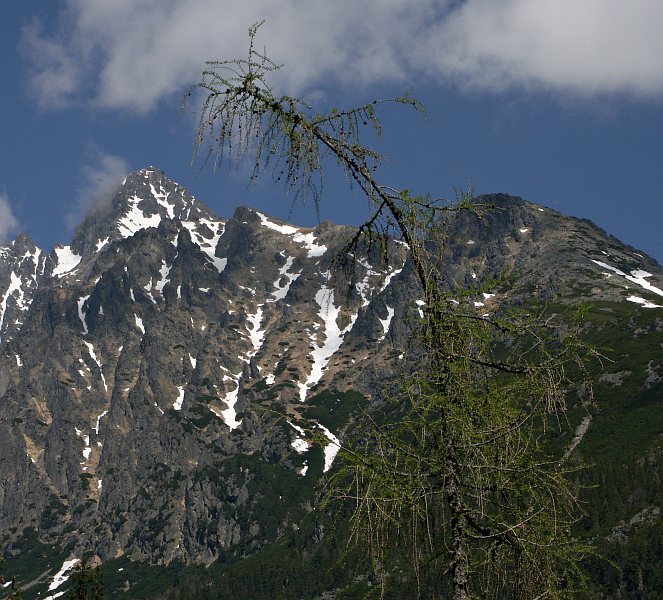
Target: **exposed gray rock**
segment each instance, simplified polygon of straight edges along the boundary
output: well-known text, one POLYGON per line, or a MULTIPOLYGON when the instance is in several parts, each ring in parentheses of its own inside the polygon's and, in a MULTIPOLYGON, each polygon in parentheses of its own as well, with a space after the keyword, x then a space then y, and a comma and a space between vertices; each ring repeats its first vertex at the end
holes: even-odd
MULTIPOLYGON (((318 421, 340 437, 353 413, 378 400, 389 374, 402 369, 406 344, 417 321, 417 290, 404 246, 390 241, 386 260, 375 248, 358 247, 350 257, 346 245, 356 230, 329 223, 301 229, 242 206, 224 221, 156 168, 131 173, 110 202, 93 208, 75 234, 70 247, 58 247, 48 257, 24 235, 0 250, 1 349, 0 360, 0 528, 18 538, 26 527, 36 527, 43 542, 63 544, 74 540, 76 557, 89 550, 104 560, 122 555, 163 564, 178 560, 208 564, 224 552, 251 553, 274 540, 310 508, 309 497, 283 499, 290 489, 311 489, 323 470, 322 450, 312 440, 318 421), (316 406, 315 418, 306 412, 316 406)), ((601 299, 620 303, 635 295, 652 304, 663 286, 663 271, 655 262, 613 239, 591 224, 502 194, 480 199, 496 207, 481 214, 451 213, 446 217, 448 238, 441 251, 448 286, 476 288, 476 299, 487 311, 531 300, 601 299), (490 289, 481 287, 491 278, 498 280, 490 289), (506 273, 515 274, 515 282, 500 278, 506 273)), ((623 372, 605 378, 617 386, 623 372)))

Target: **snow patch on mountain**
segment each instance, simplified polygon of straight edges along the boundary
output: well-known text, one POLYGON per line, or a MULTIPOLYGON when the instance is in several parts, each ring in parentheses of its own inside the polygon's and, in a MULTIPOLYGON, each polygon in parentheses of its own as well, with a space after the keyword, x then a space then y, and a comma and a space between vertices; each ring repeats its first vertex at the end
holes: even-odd
POLYGON ((297 453, 301 454, 308 451, 309 447, 307 441, 301 438, 296 438, 291 442, 291 446, 297 453))
POLYGON ((383 328, 383 335, 377 340, 380 341, 384 340, 389 330, 391 322, 395 313, 393 308, 387 305, 386 307, 388 315, 386 319, 379 319, 381 324, 383 328))
POLYGON ((294 262, 294 257, 289 256, 286 260, 286 264, 279 270, 279 276, 277 280, 273 282, 275 290, 272 294, 272 299, 268 302, 274 302, 284 298, 287 294, 292 284, 301 274, 301 272, 297 273, 291 273, 290 270, 294 262), (281 286, 284 277, 286 279, 285 283, 281 286))
POLYGON ((242 422, 237 420, 237 414, 235 408, 241 383, 239 381, 242 374, 241 371, 232 377, 228 376, 224 376, 224 381, 231 380, 236 383, 236 387, 231 391, 226 393, 223 399, 227 407, 226 409, 219 412, 210 405, 210 410, 223 419, 227 426, 232 430, 237 428, 242 422))
POLYGON ((174 209, 173 205, 167 201, 170 192, 165 192, 161 185, 161 190, 157 191, 152 183, 150 183, 150 187, 152 195, 159 205, 165 208, 169 219, 175 219, 174 209))
POLYGON ((2 332, 9 298, 15 293, 17 294, 17 298, 16 303, 20 308, 24 308, 24 293, 21 286, 22 282, 21 278, 17 274, 12 271, 10 275, 10 283, 8 288, 0 302, 0 332, 2 332))
POLYGON ((147 285, 145 285, 143 289, 147 292, 148 297, 149 297, 153 304, 156 304, 157 302, 153 296, 152 291, 154 288, 153 281, 151 277, 147 285))
POLYGON ((345 336, 353 327, 357 317, 357 313, 351 315, 349 324, 342 330, 338 326, 337 321, 341 307, 334 304, 334 291, 323 285, 316 294, 315 300, 319 307, 318 317, 323 321, 325 338, 322 344, 318 344, 316 334, 309 336, 313 344, 313 349, 309 355, 313 360, 310 373, 306 381, 298 384, 301 402, 305 401, 308 390, 319 382, 331 357, 339 350, 345 336))
POLYGON ((330 442, 324 447, 324 463, 323 474, 329 471, 334 460, 340 449, 340 440, 328 429, 321 424, 317 423, 319 428, 330 442))
POLYGON ((619 269, 601 261, 591 259, 592 262, 603 268, 613 272, 623 277, 629 281, 638 285, 644 289, 658 295, 663 296, 663 290, 654 286, 646 280, 647 278, 652 277, 652 274, 646 271, 639 269, 632 270, 630 274, 627 274, 619 269))
POLYGON ((401 273, 403 269, 403 265, 401 267, 393 269, 388 272, 380 289, 379 293, 383 292, 389 285, 393 279, 395 277, 401 273))
POLYGON ((300 427, 288 420, 288 424, 299 434, 290 444, 293 449, 299 454, 303 454, 309 450, 309 443, 305 439, 305 431, 300 427))
POLYGON ((314 232, 306 233, 299 232, 293 236, 293 241, 303 244, 307 249, 309 258, 321 257, 327 250, 326 246, 316 243, 316 239, 313 233, 314 232))
POLYGON ((425 301, 420 299, 415 300, 415 302, 417 306, 417 310, 419 315, 420 320, 424 318, 424 313, 421 307, 425 306, 425 301))
POLYGON ((84 471, 88 470, 86 464, 91 454, 92 449, 90 445, 90 436, 85 434, 77 428, 75 428, 76 435, 81 438, 84 442, 85 446, 82 452, 84 458, 84 462, 80 463, 84 471))
POLYGON ((227 262, 227 258, 216 257, 215 253, 218 243, 225 230, 225 223, 222 221, 215 221, 202 218, 196 221, 186 221, 181 224, 190 232, 192 242, 196 244, 218 271, 220 273, 225 269, 227 262), (211 232, 211 236, 205 235, 205 228, 211 232))
POLYGON ((166 262, 162 260, 162 265, 159 271, 161 276, 161 278, 154 286, 157 291, 163 296, 163 290, 165 285, 169 283, 168 275, 169 275, 171 267, 167 266, 166 262))
POLYGON ((184 391, 184 386, 176 386, 178 391, 178 396, 173 405, 172 408, 177 411, 180 411, 182 407, 184 399, 185 392, 184 391))
POLYGON ((96 435, 98 436, 99 434, 100 422, 103 417, 108 413, 108 410, 104 410, 101 414, 98 415, 96 419, 96 423, 94 429, 96 435))
POLYGON ((355 288, 362 298, 362 306, 367 306, 370 302, 371 296, 375 289, 376 278, 381 278, 382 282, 377 293, 383 292, 391 282, 393 278, 399 274, 402 270, 404 266, 383 270, 384 271, 377 270, 366 260, 351 255, 358 264, 364 267, 365 271, 363 279, 355 284, 355 288))
POLYGON ((261 212, 255 211, 261 221, 261 225, 276 231, 285 235, 293 235, 299 233, 299 229, 293 226, 289 225, 279 224, 272 221, 265 215, 261 212))
POLYGON ((138 315, 134 314, 135 319, 135 323, 136 325, 143 335, 145 334, 145 329, 143 321, 138 315))
POLYGON ((110 239, 111 238, 107 237, 99 240, 96 245, 96 251, 99 252, 109 243, 110 239))
POLYGON ((75 558, 70 560, 65 561, 59 571, 57 572, 48 588, 48 591, 53 591, 62 585, 69 577, 69 573, 80 561, 75 558))
POLYGON ((59 278, 72 271, 78 266, 82 258, 82 257, 73 252, 70 246, 57 246, 53 249, 56 255, 57 263, 52 273, 53 277, 59 278))
POLYGON ((88 295, 80 298, 77 303, 78 309, 78 315, 81 322, 83 326, 83 332, 86 336, 88 333, 88 327, 86 321, 86 315, 83 309, 85 304, 90 297, 89 293, 88 295))
POLYGON ((83 343, 87 348, 90 356, 99 368, 100 374, 105 390, 108 391, 108 388, 106 382, 105 377, 102 370, 102 366, 95 352, 93 344, 84 340, 83 343))
POLYGON ((120 217, 117 222, 117 227, 122 237, 127 238, 132 236, 139 231, 145 229, 158 227, 161 221, 161 216, 158 214, 146 215, 144 211, 138 206, 142 199, 135 195, 127 200, 130 207, 124 216, 120 217))
POLYGON ((247 320, 251 327, 247 327, 252 345, 253 349, 249 354, 249 359, 256 355, 263 343, 265 336, 266 330, 260 328, 263 318, 263 312, 262 305, 258 305, 256 312, 253 314, 247 314, 247 320))
POLYGON ((326 246, 317 244, 315 236, 313 232, 304 233, 298 228, 288 225, 284 225, 273 222, 267 216, 255 210, 255 212, 259 217, 262 225, 285 235, 292 236, 293 241, 304 245, 308 251, 307 256, 311 258, 322 256, 327 250, 326 246))
POLYGON ((635 303, 640 304, 644 308, 663 308, 663 305, 658 305, 652 302, 646 300, 637 296, 631 295, 625 300, 635 303))

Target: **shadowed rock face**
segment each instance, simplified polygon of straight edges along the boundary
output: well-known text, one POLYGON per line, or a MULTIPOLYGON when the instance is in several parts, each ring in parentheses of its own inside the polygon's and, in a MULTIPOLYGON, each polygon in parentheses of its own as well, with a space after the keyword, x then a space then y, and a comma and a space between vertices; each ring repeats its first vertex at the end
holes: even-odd
POLYGON ((48 262, 48 256, 34 244, 32 240, 26 234, 20 234, 14 241, 5 246, 0 246, 0 321, 0 341, 8 341, 13 337, 23 324, 34 294, 43 275, 48 262))
POLYGON ((509 287, 524 303, 534 299, 545 300, 558 299, 573 303, 596 300, 623 300, 632 295, 640 296, 663 302, 663 271, 656 261, 604 232, 588 220, 568 217, 551 209, 503 194, 481 196, 478 201, 484 208, 475 213, 454 213, 445 217, 448 240, 443 252, 444 264, 450 285, 471 286, 476 282, 473 273, 480 278, 488 275, 495 279, 510 275, 515 278, 509 287), (659 291, 649 290, 638 282, 619 275, 618 270, 632 278, 633 272, 648 272, 652 276, 647 278, 659 291))
MULTIPOLYGON (((41 541, 63 545, 72 540, 75 557, 90 550, 104 560, 122 555, 161 564, 179 560, 209 563, 225 551, 253 552, 269 544, 306 512, 315 482, 333 461, 333 441, 323 450, 312 434, 341 438, 352 414, 380 395, 381 383, 395 369, 416 318, 416 288, 403 246, 391 242, 386 262, 376 250, 360 249, 351 258, 344 249, 355 230, 324 222, 314 229, 295 227, 245 207, 225 221, 157 169, 145 169, 129 175, 110 203, 91 210, 70 244, 47 255, 24 236, 0 249, 0 297, 2 348, 0 367, 0 528, 19 538, 25 527, 37 528, 41 541)), ((508 277, 477 293, 477 302, 489 312, 502 303, 521 304, 534 299, 573 303, 584 300, 617 303, 639 311, 663 302, 663 271, 658 264, 588 223, 503 194, 479 198, 486 211, 449 213, 446 217, 447 239, 439 251, 449 287, 480 287, 490 278, 508 277)))
POLYGON ((71 246, 56 248, 48 258, 22 237, 5 250, 0 286, 10 290, 5 315, 9 319, 0 374, 4 393, 0 409, 2 436, 0 476, 6 482, 0 502, 0 527, 5 530, 48 523, 40 532, 45 539, 55 539, 68 527, 82 548, 92 548, 102 559, 122 554, 166 563, 176 558, 206 562, 215 558, 219 550, 254 541, 256 548, 275 535, 251 516, 263 491, 249 494, 254 469, 225 464, 238 454, 277 465, 293 477, 314 481, 326 465, 303 470, 315 420, 303 420, 303 413, 322 389, 370 391, 361 364, 376 363, 408 330, 400 323, 409 303, 400 299, 412 293, 398 277, 406 259, 405 250, 393 243, 388 263, 380 261, 376 253, 362 253, 346 271, 337 265, 353 230, 325 222, 315 229, 297 228, 243 207, 224 221, 161 172, 151 168, 130 175, 109 206, 95 209, 75 233, 71 246))

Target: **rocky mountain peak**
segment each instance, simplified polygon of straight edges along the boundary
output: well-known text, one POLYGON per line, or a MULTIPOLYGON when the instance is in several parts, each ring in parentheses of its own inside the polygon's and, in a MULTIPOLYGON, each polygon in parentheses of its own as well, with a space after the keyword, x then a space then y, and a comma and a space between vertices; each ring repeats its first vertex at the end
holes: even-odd
POLYGON ((82 224, 77 228, 72 241, 71 250, 75 255, 84 256, 93 254, 115 241, 130 237, 140 230, 158 226, 162 220, 178 220, 194 228, 200 223, 214 223, 214 230, 220 221, 205 205, 199 202, 185 188, 166 176, 163 171, 150 167, 129 174, 111 197, 102 200, 91 207, 82 224))
MULTIPOLYGON (((0 529, 16 533, 6 545, 37 531, 42 544, 67 549, 59 564, 92 552, 105 562, 120 558, 168 564, 177 561, 209 564, 261 550, 302 520, 310 509, 300 493, 311 493, 318 478, 331 469, 341 439, 357 414, 379 402, 390 373, 403 369, 404 349, 421 311, 405 245, 389 242, 387 255, 368 243, 347 251, 355 229, 325 222, 314 228, 299 227, 246 207, 238 207, 231 218, 222 220, 159 169, 147 168, 131 173, 112 196, 92 207, 68 246, 57 246, 49 258, 25 235, 0 249, 0 480, 6 483, 0 494, 0 529)), ((587 298, 602 301, 611 318, 634 311, 652 321, 663 303, 663 270, 650 259, 610 237, 590 223, 500 193, 477 199, 490 210, 449 212, 440 259, 451 288, 475 289, 474 305, 487 315, 503 306, 544 298, 573 302, 587 298), (479 286, 510 272, 492 290, 479 286)), ((52 561, 37 570, 54 575, 61 566, 52 561)), ((657 364, 648 364, 648 381, 655 382, 657 364)))
MULTIPOLYGON (((173 221, 179 223, 178 228, 187 228, 192 239, 213 263, 218 262, 214 254, 218 240, 224 230, 224 223, 205 205, 196 200, 185 188, 166 176, 162 170, 150 167, 129 174, 113 194, 92 205, 82 223, 75 231, 71 245, 56 247, 52 255, 52 275, 59 278, 78 270, 88 268, 95 262, 100 252, 116 242, 133 236, 140 231, 158 227, 164 221, 173 221)), ((176 243, 177 232, 171 242, 176 243)))
POLYGON ((11 245, 16 247, 20 247, 33 250, 36 248, 36 244, 29 234, 22 232, 17 235, 16 239, 9 243, 11 245))
POLYGON ((614 238, 588 220, 566 216, 552 209, 507 194, 492 194, 477 197, 478 211, 461 210, 445 214, 445 232, 448 241, 442 250, 447 280, 451 286, 471 286, 488 276, 497 280, 506 276, 512 280, 508 287, 537 299, 569 298, 574 302, 599 300, 628 301, 641 304, 663 304, 663 269, 654 259, 614 238))

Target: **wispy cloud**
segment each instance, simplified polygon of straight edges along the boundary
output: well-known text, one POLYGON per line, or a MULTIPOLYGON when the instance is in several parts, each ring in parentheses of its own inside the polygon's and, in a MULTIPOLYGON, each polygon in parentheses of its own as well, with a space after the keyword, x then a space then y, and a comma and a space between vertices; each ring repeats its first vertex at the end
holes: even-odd
POLYGON ((5 241, 15 232, 19 225, 18 221, 13 212, 8 195, 4 192, 0 190, 0 241, 5 241))
POLYGON ((122 158, 101 152, 99 149, 94 148, 90 153, 90 161, 81 168, 81 182, 77 191, 74 204, 65 216, 67 227, 72 229, 80 223, 92 206, 104 205, 109 202, 117 188, 121 185, 124 178, 130 170, 128 163, 122 158))
POLYGON ((30 63, 29 74, 29 83, 30 89, 39 105, 46 108, 60 108, 71 101, 80 91, 81 82, 80 77, 82 71, 87 67, 86 62, 77 52, 72 40, 64 40, 60 37, 49 38, 44 33, 43 25, 38 22, 34 21, 23 29, 22 48, 30 63))
POLYGON ((34 25, 24 31, 24 47, 32 62, 31 84, 44 104, 70 102, 81 97, 98 106, 146 112, 165 96, 182 91, 199 73, 205 60, 245 55, 248 25, 265 18, 257 43, 266 45, 274 60, 287 64, 276 83, 293 93, 340 85, 360 87, 397 81, 405 85, 420 83, 430 87, 450 85, 496 91, 543 89, 555 93, 589 96, 621 94, 637 98, 663 97, 663 71, 659 67, 663 39, 658 30, 663 18, 663 4, 654 0, 449 0, 335 0, 309 0, 303 10, 300 0, 255 0, 247 4, 231 0, 118 0, 114 2, 90 2, 86 0, 64 0, 58 29, 45 32, 34 25))

